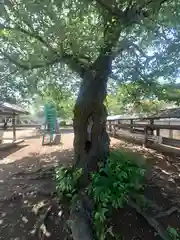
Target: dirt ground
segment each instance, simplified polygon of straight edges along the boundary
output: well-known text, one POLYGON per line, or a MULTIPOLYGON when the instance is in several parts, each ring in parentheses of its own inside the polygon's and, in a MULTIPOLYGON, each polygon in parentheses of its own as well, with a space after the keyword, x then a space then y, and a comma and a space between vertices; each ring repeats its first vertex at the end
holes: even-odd
MULTIPOLYGON (((170 211, 166 216, 163 216, 158 219, 160 223, 164 229, 171 227, 175 229, 180 233, 180 169, 180 162, 178 158, 175 159, 170 156, 165 156, 156 152, 156 151, 150 149, 146 149, 142 147, 122 141, 116 139, 112 139, 111 143, 113 148, 117 148, 126 151, 130 151, 137 155, 142 155, 148 167, 145 184, 146 184, 144 195, 147 199, 151 201, 154 205, 160 209, 161 213, 165 213, 166 211, 175 209, 171 215, 170 211)), ((133 239, 145 239, 149 240, 154 239, 158 240, 162 239, 156 231, 150 225, 145 218, 138 214, 134 208, 127 206, 127 207, 115 212, 111 221, 114 223, 114 231, 118 233, 121 237, 120 239, 128 240, 133 239)), ((173 238, 169 238, 178 240, 179 238, 173 238)))
MULTIPOLYGON (((6 240, 47 239, 65 239, 65 234, 63 230, 64 222, 59 213, 62 211, 56 201, 52 200, 51 192, 55 189, 52 180, 43 176, 42 178, 37 175, 39 169, 44 169, 61 164, 68 165, 72 162, 73 135, 72 130, 66 129, 63 131, 61 140, 62 144, 58 146, 41 146, 42 139, 40 135, 35 133, 34 129, 30 130, 29 129, 18 132, 17 136, 21 138, 23 137, 27 140, 16 147, 4 151, 0 150, 0 239, 6 240), (51 216, 48 217, 48 227, 51 231, 46 230, 42 236, 43 229, 39 232, 39 228, 41 224, 40 218, 45 214, 49 206, 53 208, 51 211, 51 216)), ((11 135, 11 133, 6 133, 6 136, 11 135)))
MULTIPOLYGON (((53 189, 55 190, 52 179, 45 175, 38 174, 38 170, 49 169, 51 172, 51 167, 59 165, 68 165, 72 163, 73 133, 71 129, 66 129, 62 130, 62 144, 58 146, 41 146, 41 136, 31 129, 18 132, 18 136, 26 138, 25 142, 14 148, 4 151, 0 151, 0 239, 5 240, 24 240, 39 239, 43 240, 66 239, 67 234, 65 230, 65 224, 62 206, 58 204, 56 199, 51 194, 53 189)), ((111 139, 111 146, 114 148, 122 148, 127 151, 133 151, 134 153, 143 155, 149 166, 149 170, 147 176, 147 185, 144 195, 161 207, 163 211, 172 207, 180 207, 180 164, 179 159, 171 159, 171 157, 164 156, 154 151, 145 149, 144 148, 115 139, 111 139)), ((135 239, 161 239, 153 228, 148 224, 146 220, 130 207, 114 212, 112 218, 113 228, 121 237, 120 239, 130 240, 135 239)), ((165 228, 170 226, 180 230, 180 214, 176 212, 160 219, 165 228)))

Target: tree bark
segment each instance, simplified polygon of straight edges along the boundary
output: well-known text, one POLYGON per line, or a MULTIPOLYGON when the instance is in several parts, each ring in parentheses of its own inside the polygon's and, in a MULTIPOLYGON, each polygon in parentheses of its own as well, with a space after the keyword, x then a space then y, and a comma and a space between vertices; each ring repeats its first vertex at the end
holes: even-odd
POLYGON ((98 170, 98 162, 106 162, 109 152, 109 143, 110 143, 108 135, 106 131, 106 123, 107 111, 104 102, 106 96, 107 90, 107 85, 108 77, 111 67, 111 60, 108 56, 103 56, 96 61, 93 66, 90 70, 85 72, 82 76, 82 83, 80 89, 79 94, 74 110, 74 135, 75 133, 74 142, 74 167, 81 168, 83 169, 83 175, 80 181, 81 187, 85 187, 89 181, 89 173, 98 170))
POLYGON ((111 71, 111 65, 112 61, 110 56, 101 54, 89 70, 84 70, 81 75, 82 79, 82 83, 80 89, 78 98, 75 105, 74 112, 74 168, 82 168, 83 171, 82 176, 79 181, 79 201, 73 202, 70 208, 71 209, 70 218, 72 220, 71 229, 74 240, 82 240, 80 239, 92 240, 96 239, 93 233, 92 220, 92 216, 93 206, 91 205, 91 201, 88 196, 82 197, 84 189, 88 185, 90 180, 89 173, 94 172, 98 170, 98 163, 101 162, 106 163, 109 152, 109 143, 110 143, 108 135, 106 131, 106 123, 107 111, 104 102, 107 91, 107 83, 109 74, 111 71))

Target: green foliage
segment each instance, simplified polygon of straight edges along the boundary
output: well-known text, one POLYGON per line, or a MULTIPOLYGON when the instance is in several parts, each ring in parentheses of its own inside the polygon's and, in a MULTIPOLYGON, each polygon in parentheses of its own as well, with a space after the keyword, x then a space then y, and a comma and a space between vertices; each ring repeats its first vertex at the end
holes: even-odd
MULTIPOLYGON (((39 87, 39 83, 43 84, 50 83, 57 84, 56 79, 64 83, 62 75, 70 76, 66 70, 68 64, 68 72, 71 68, 71 74, 79 82, 77 74, 81 73, 80 69, 83 68, 83 70, 92 69, 93 63, 102 55, 111 54, 114 60, 113 65, 113 74, 122 82, 135 82, 140 80, 144 82, 144 89, 148 88, 150 83, 156 81, 161 78, 169 80, 177 78, 180 61, 179 52, 180 46, 179 42, 180 0, 167 1, 160 0, 154 1, 138 0, 134 1, 128 0, 119 0, 115 1, 111 4, 104 0, 86 1, 67 0, 49 2, 48 0, 38 1, 33 1, 19 0, 14 3, 10 1, 2 1, 0 9, 1 16, 0 31, 0 59, 2 63, 3 69, 0 69, 0 77, 7 79, 3 81, 4 86, 1 83, 1 88, 8 84, 16 85, 13 91, 18 91, 27 95, 31 92, 36 92, 39 87), (21 82, 21 84, 13 84, 16 82, 21 82)), ((65 83, 69 84, 69 77, 67 77, 65 83)), ((111 69, 106 74, 110 75, 111 69)))
POLYGON ((131 114, 133 113, 139 115, 149 115, 157 113, 160 110, 165 108, 169 104, 173 104, 174 102, 178 103, 178 90, 175 85, 172 87, 164 84, 160 84, 156 82, 149 84, 139 81, 132 83, 125 83, 116 88, 115 92, 107 97, 108 107, 110 114, 131 114))
POLYGON ((138 194, 140 193, 136 194, 136 192, 133 196, 133 198, 137 204, 143 211, 147 211, 147 210, 149 206, 149 202, 145 198, 143 194, 138 194))
POLYGON ((73 109, 75 101, 75 98, 67 88, 62 86, 58 86, 58 84, 48 84, 48 85, 41 93, 42 98, 44 102, 52 102, 55 107, 57 111, 57 115, 61 118, 72 118, 73 114, 73 109))
POLYGON ((56 168, 55 173, 55 177, 56 187, 57 193, 59 197, 65 196, 71 199, 77 192, 77 184, 78 180, 80 177, 82 173, 82 169, 77 169, 75 170, 70 168, 60 167, 61 168, 56 168))
POLYGON ((103 240, 105 239, 108 232, 107 222, 107 218, 113 209, 122 208, 128 201, 129 197, 136 193, 140 193, 143 188, 142 182, 145 171, 143 168, 138 166, 134 159, 132 154, 117 151, 113 151, 110 155, 106 165, 100 167, 99 172, 92 175, 92 181, 89 187, 89 194, 93 199, 95 203, 94 219, 94 223, 96 230, 98 239, 103 240))
POLYGON ((167 231, 172 240, 180 240, 180 234, 176 229, 169 226, 167 229, 167 231))
POLYGON ((159 99, 167 102, 172 102, 177 105, 180 105, 180 86, 177 82, 177 84, 173 83, 168 83, 170 84, 164 84, 162 87, 161 91, 159 91, 159 99))
MULTIPOLYGON (((130 197, 136 195, 137 199, 143 190, 143 178, 145 171, 143 160, 138 158, 140 157, 135 155, 137 154, 126 152, 112 151, 105 166, 101 165, 98 172, 92 174, 92 180, 90 184, 87 188, 87 194, 93 199, 94 203, 93 222, 95 231, 99 240, 104 240, 108 235, 116 239, 119 239, 113 231, 111 226, 108 226, 108 217, 110 217, 113 210, 124 207, 130 197)), ((70 200, 76 199, 78 191, 78 180, 82 173, 82 169, 78 169, 68 168, 61 167, 56 169, 55 179, 57 192, 59 197, 65 196, 70 200)))
POLYGON ((33 111, 37 114, 35 115, 39 115, 39 109, 43 107, 45 103, 49 103, 53 104, 55 108, 57 113, 57 117, 60 117, 60 119, 68 119, 73 117, 73 109, 75 102, 75 97, 73 93, 72 95, 71 89, 72 85, 70 82, 70 87, 64 86, 59 81, 55 84, 48 84, 40 89, 39 88, 37 96, 33 99, 33 103, 32 105, 33 111))

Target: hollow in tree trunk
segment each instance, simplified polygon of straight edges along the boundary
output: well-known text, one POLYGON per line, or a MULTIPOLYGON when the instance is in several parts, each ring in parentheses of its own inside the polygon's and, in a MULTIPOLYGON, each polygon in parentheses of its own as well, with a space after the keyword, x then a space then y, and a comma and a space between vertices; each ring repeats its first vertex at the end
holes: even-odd
POLYGON ((106 162, 109 152, 109 139, 108 135, 106 131, 106 123, 107 111, 104 102, 106 96, 107 82, 108 78, 107 67, 105 68, 99 68, 92 71, 89 71, 84 74, 79 94, 74 110, 74 132, 75 136, 74 141, 74 166, 83 169, 83 176, 80 185, 83 187, 87 185, 89 181, 89 173, 98 170, 98 162, 106 162))

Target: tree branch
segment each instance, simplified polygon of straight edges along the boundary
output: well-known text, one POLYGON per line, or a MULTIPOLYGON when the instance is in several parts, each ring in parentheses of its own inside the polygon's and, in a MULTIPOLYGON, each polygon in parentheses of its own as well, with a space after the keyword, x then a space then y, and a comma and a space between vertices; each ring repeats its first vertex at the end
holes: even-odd
MULTIPOLYGON (((147 10, 142 10, 146 8, 142 5, 143 6, 137 6, 130 1, 128 7, 123 11, 118 8, 118 6, 113 7, 102 0, 96 0, 96 1, 101 7, 107 11, 107 16, 105 19, 106 23, 104 31, 104 42, 103 46, 100 50, 100 54, 98 58, 96 60, 93 66, 93 67, 99 64, 103 57, 103 61, 106 57, 106 66, 108 62, 108 61, 112 61, 113 58, 114 57, 119 53, 123 51, 124 49, 129 48, 132 46, 137 49, 140 53, 142 55, 147 58, 149 58, 137 45, 128 41, 123 40, 120 45, 120 46, 116 54, 113 55, 113 48, 117 46, 116 45, 120 36, 121 29, 124 24, 123 28, 133 24, 133 23, 137 23, 139 24, 144 18, 148 17, 147 10)), ((167 1, 168 0, 160 0, 160 4, 162 1, 163 3, 167 1)))
POLYGON ((115 8, 113 8, 107 4, 102 1, 104 0, 96 0, 97 3, 110 14, 113 16, 117 17, 122 20, 123 18, 124 20, 124 12, 119 9, 115 8))
POLYGON ((54 53, 57 54, 59 54, 57 50, 51 46, 52 45, 48 43, 42 36, 38 35, 38 33, 34 32, 30 32, 27 30, 18 26, 14 27, 6 26, 2 24, 0 24, 0 29, 4 30, 17 31, 18 31, 30 37, 39 41, 40 42, 50 50, 54 53))
POLYGON ((53 58, 46 62, 42 64, 34 64, 36 65, 30 64, 25 64, 13 58, 1 50, 0 51, 0 52, 8 61, 12 63, 18 67, 23 69, 25 70, 29 70, 46 67, 52 65, 61 61, 63 61, 73 70, 80 74, 85 71, 86 67, 84 62, 83 60, 84 58, 87 62, 87 58, 82 56, 81 57, 82 61, 79 60, 78 57, 70 54, 63 53, 59 53, 57 49, 53 48, 43 37, 39 35, 35 32, 30 32, 18 26, 13 28, 2 24, 0 24, 0 29, 4 29, 12 31, 18 31, 32 38, 37 40, 43 44, 45 46, 54 54, 53 58))
MULTIPOLYGON (((147 59, 147 63, 148 62, 157 56, 152 55, 154 56, 150 56, 146 55, 146 54, 138 45, 127 39, 123 39, 123 40, 119 42, 114 52, 113 53, 113 59, 121 53, 122 53, 123 50, 127 50, 131 48, 133 48, 134 51, 134 49, 137 50, 140 54, 141 56, 147 59)), ((135 54, 137 55, 136 52, 135 54)))
POLYGON ((111 63, 113 59, 113 50, 116 46, 117 43, 119 39, 120 34, 122 29, 120 24, 119 19, 107 15, 106 17, 104 14, 104 20, 105 24, 104 29, 104 42, 100 50, 100 53, 98 57, 92 66, 96 69, 97 67, 101 66, 101 69, 106 69, 106 70, 108 73, 108 75, 111 71, 111 63))
POLYGON ((140 22, 146 15, 146 11, 142 11, 140 12, 138 7, 137 6, 132 4, 132 1, 130 1, 130 3, 127 8, 123 11, 117 7, 112 7, 106 3, 101 0, 96 0, 97 3, 102 7, 110 14, 118 19, 119 19, 120 22, 126 26, 130 26, 128 25, 135 23, 140 23, 140 22))
POLYGON ((123 11, 116 6, 117 7, 112 7, 112 5, 110 1, 108 2, 111 4, 107 4, 104 0, 96 0, 97 3, 110 14, 113 16, 118 18, 121 22, 121 24, 125 24, 125 26, 127 26, 134 23, 138 23, 138 24, 145 18, 149 17, 150 13, 155 11, 158 12, 163 4, 169 1, 171 0, 152 0, 144 1, 144 3, 140 5, 134 4, 133 5, 132 0, 129 1, 129 4, 127 8, 123 11), (154 6, 152 6, 150 5, 154 4, 154 6))
POLYGON ((30 70, 40 68, 46 67, 54 64, 60 61, 59 60, 58 58, 53 59, 42 64, 34 64, 34 65, 29 63, 25 64, 21 62, 16 59, 13 59, 12 57, 1 50, 0 49, 0 53, 4 56, 4 59, 6 59, 11 63, 22 69, 26 70, 30 70))

